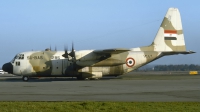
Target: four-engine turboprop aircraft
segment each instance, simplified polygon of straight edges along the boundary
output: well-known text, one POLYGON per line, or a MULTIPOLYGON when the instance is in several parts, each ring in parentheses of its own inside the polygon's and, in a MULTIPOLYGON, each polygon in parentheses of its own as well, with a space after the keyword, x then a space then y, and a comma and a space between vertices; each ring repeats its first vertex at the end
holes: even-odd
POLYGON ((29 77, 77 77, 77 79, 94 78, 100 78, 103 76, 116 76, 124 74, 134 70, 163 56, 179 54, 190 54, 196 52, 190 51, 186 51, 186 49, 183 32, 180 14, 178 8, 169 8, 165 16, 154 40, 151 45, 142 47, 127 49, 118 48, 114 49, 94 50, 85 50, 75 51, 73 45, 71 52, 68 52, 66 48, 65 51, 53 51, 49 50, 41 51, 35 51, 23 52, 16 55, 12 61, 3 65, 3 70, 12 74, 17 75, 24 76, 21 78, 25 81, 28 81, 29 77))

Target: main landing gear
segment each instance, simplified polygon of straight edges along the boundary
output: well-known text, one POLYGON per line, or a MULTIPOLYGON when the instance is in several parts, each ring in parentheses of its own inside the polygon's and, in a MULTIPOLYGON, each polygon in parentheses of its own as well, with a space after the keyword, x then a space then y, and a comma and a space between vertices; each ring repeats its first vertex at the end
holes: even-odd
POLYGON ((77 76, 77 80, 85 80, 87 78, 83 78, 82 76, 77 76))
POLYGON ((29 79, 29 77, 27 76, 23 76, 22 79, 24 81, 28 81, 29 79))

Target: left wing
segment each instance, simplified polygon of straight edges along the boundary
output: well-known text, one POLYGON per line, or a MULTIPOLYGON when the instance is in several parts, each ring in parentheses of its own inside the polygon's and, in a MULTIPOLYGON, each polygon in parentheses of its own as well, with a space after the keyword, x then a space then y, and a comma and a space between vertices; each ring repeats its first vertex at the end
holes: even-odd
POLYGON ((101 66, 105 65, 109 66, 108 65, 112 66, 117 65, 123 64, 125 63, 120 60, 116 59, 107 59, 110 58, 112 54, 119 54, 124 52, 131 51, 129 49, 117 48, 115 49, 110 49, 98 50, 94 50, 93 53, 97 54, 99 56, 99 60, 97 61, 100 62, 94 65, 98 66, 97 65, 101 66), (107 61, 102 61, 105 60, 107 61))

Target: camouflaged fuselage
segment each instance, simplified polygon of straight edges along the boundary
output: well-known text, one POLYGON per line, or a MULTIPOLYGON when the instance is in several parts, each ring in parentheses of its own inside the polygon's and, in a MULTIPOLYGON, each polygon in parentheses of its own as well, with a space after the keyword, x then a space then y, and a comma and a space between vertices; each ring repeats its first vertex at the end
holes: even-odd
POLYGON ((98 72, 102 72, 102 75, 115 75, 115 76, 124 74, 131 71, 136 69, 143 65, 152 61, 158 58, 160 54, 159 52, 143 51, 129 51, 118 54, 113 54, 108 58, 104 60, 99 59, 103 56, 92 52, 94 51, 92 50, 85 50, 81 51, 77 51, 76 53, 78 69, 76 70, 67 71, 66 68, 70 67, 73 62, 69 57, 69 59, 65 59, 62 55, 64 54, 64 51, 40 51, 24 52, 17 55, 24 55, 24 59, 20 59, 19 57, 14 59, 12 63, 13 65, 14 71, 13 71, 15 75, 32 76, 70 76, 68 77, 74 76, 81 75, 79 74, 98 72), (130 58, 134 60, 126 60, 130 58), (20 65, 17 64, 20 63, 20 65))

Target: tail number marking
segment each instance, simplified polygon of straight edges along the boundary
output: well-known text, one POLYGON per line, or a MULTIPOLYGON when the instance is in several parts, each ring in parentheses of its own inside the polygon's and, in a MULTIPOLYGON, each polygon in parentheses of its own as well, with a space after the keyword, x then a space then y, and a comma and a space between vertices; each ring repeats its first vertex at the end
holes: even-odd
POLYGON ((130 57, 126 59, 126 65, 129 67, 133 67, 135 64, 135 60, 132 58, 130 57))

